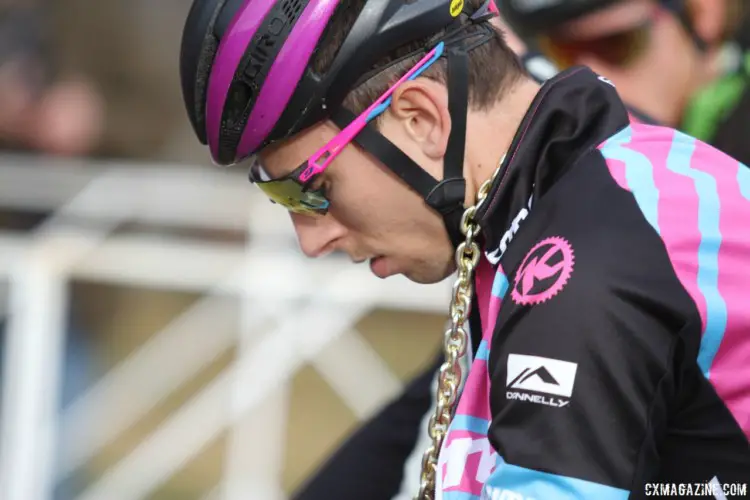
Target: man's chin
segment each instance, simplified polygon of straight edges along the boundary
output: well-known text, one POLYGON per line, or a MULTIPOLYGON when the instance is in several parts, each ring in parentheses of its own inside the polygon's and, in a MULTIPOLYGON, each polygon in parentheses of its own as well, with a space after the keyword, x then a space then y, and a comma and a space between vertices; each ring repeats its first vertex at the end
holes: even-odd
POLYGON ((373 274, 381 279, 386 279, 392 276, 402 275, 414 283, 426 285, 438 283, 444 280, 456 271, 452 261, 447 261, 442 269, 438 267, 425 262, 410 266, 403 265, 404 261, 398 261, 392 257, 382 256, 370 260, 370 269, 373 274))

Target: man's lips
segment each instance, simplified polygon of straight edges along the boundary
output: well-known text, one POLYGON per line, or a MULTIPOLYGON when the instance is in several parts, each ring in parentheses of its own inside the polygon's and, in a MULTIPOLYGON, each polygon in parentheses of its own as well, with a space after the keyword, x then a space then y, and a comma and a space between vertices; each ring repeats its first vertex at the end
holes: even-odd
POLYGON ((375 259, 383 257, 380 255, 375 255, 377 256, 367 257, 361 257, 353 258, 351 259, 354 264, 361 264, 370 261, 370 262, 375 259))
POLYGON ((370 268, 373 274, 379 278, 384 279, 392 274, 394 274, 391 268, 391 266, 387 258, 383 256, 379 256, 372 259, 370 259, 370 268))
POLYGON ((351 257, 352 263, 359 264, 369 261, 369 265, 372 273, 379 278, 383 279, 393 274, 395 270, 390 268, 392 268, 392 264, 385 255, 377 255, 365 258, 359 257, 351 257))

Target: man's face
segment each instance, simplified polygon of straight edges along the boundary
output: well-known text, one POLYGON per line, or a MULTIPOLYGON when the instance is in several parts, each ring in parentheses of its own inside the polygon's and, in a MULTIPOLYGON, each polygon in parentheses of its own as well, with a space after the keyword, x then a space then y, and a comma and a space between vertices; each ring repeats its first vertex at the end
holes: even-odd
POLYGON ((577 64, 585 65, 613 81, 624 101, 660 121, 674 126, 678 124, 682 111, 690 96, 702 82, 702 61, 693 41, 675 14, 666 10, 655 0, 623 0, 611 6, 563 25, 541 41, 551 55, 564 65, 577 64))
MULTIPOLYGON (((328 168, 314 179, 313 187, 324 189, 330 205, 327 215, 305 215, 290 213, 302 251, 309 257, 318 257, 334 251, 346 252, 354 262, 370 260, 370 266, 374 274, 382 278, 400 273, 417 283, 435 283, 447 277, 455 269, 452 258, 453 250, 442 221, 438 214, 428 208, 422 198, 374 158, 353 144, 348 144, 328 168)), ((329 122, 315 126, 261 153, 260 158, 263 168, 271 178, 279 178, 291 172, 333 138, 340 131, 329 122)))

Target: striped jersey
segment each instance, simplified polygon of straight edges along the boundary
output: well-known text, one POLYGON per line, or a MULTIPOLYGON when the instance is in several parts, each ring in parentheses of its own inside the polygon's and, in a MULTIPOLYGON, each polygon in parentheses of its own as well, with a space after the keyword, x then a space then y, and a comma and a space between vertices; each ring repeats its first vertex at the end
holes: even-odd
POLYGON ((633 499, 651 497, 659 485, 691 485, 692 496, 708 498, 744 498, 750 483, 750 169, 710 146, 677 131, 632 121, 611 82, 580 66, 557 75, 543 85, 518 130, 484 207, 477 214, 482 228, 484 253, 476 272, 476 308, 481 325, 468 377, 439 457, 436 498, 447 500, 633 499))

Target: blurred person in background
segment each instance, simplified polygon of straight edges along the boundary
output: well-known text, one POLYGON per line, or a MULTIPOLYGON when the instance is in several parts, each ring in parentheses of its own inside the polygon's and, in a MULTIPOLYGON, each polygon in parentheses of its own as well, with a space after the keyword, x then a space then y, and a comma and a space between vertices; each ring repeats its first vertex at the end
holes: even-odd
POLYGON ((53 155, 80 156, 92 152, 98 144, 103 125, 103 103, 96 88, 84 78, 77 75, 60 77, 56 74, 49 46, 49 23, 42 4, 29 0, 13 2, 6 0, 0 6, 0 142, 5 149, 23 150, 53 155))
POLYGON ((709 143, 746 164, 750 164, 750 143, 747 139, 750 124, 750 6, 746 0, 553 0, 542 2, 534 0, 512 0, 499 3, 504 19, 525 40, 561 68, 584 64, 612 81, 625 102, 661 123, 678 128, 692 136, 709 143))
MULTIPOLYGON (((370 260, 371 270, 380 277, 401 273, 422 284, 444 279, 451 271, 449 243, 460 244, 455 206, 475 201, 471 162, 494 147, 501 164, 489 195, 497 222, 483 226, 485 277, 475 283, 478 297, 490 285, 497 302, 480 302, 471 311, 485 330, 470 328, 474 360, 454 421, 438 462, 438 496, 457 492, 494 497, 509 494, 540 498, 641 498, 645 481, 741 481, 750 468, 748 401, 750 380, 732 343, 747 344, 741 285, 725 262, 731 250, 747 256, 750 246, 737 226, 717 240, 718 231, 703 228, 701 220, 741 220, 750 208, 750 180, 744 167, 726 155, 673 130, 634 123, 608 79, 579 66, 535 86, 493 29, 497 60, 462 68, 455 58, 488 42, 481 34, 495 5, 490 2, 351 2, 336 11, 334 1, 265 2, 262 13, 233 1, 195 0, 183 37, 181 69, 185 105, 199 140, 208 145, 216 163, 229 166, 248 161, 251 179, 274 201, 290 211, 304 253, 314 257, 339 249, 358 261, 370 260), (707 244, 722 262, 721 284, 690 281, 696 255, 707 244), (573 391, 573 375, 559 365, 560 356, 574 358, 581 373, 573 400, 515 397, 524 386, 531 392, 560 395, 556 375, 573 391), (442 216, 446 233, 441 236, 422 207, 409 209, 404 183, 442 216), (581 237, 574 251, 548 232, 555 225, 581 237), (439 41, 445 42, 448 61, 436 74, 425 67, 440 59, 439 41), (667 228, 677 220, 700 227, 689 235, 667 228), (489 88, 503 95, 499 103, 476 103, 489 88), (711 184, 722 183, 722 213, 711 184), (441 31, 449 26, 472 33, 465 37, 441 31), (369 203, 368 216, 357 212, 358 203, 369 203), (732 328, 713 314, 731 315, 732 328), (458 28, 445 14, 455 12, 461 24, 458 28), (653 172, 643 168, 642 156, 652 161, 653 172), (560 272, 578 266, 578 278, 560 272), (400 238, 401 250, 383 246, 400 238), (482 88, 482 74, 497 72, 482 88), (585 304, 587 314, 570 314, 585 304), (568 213, 570 226, 560 221, 568 213), (498 116, 498 123, 481 122, 498 116)), ((387 498, 378 482, 370 484, 343 472, 327 498, 387 498)), ((698 259, 701 272, 716 272, 703 256, 698 259)), ((731 262, 746 270, 747 258, 731 262)))

